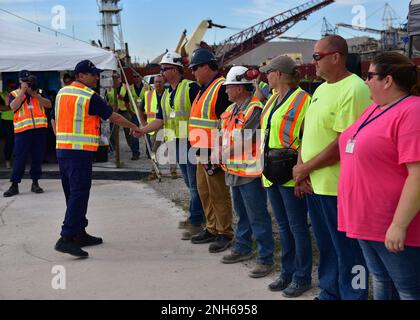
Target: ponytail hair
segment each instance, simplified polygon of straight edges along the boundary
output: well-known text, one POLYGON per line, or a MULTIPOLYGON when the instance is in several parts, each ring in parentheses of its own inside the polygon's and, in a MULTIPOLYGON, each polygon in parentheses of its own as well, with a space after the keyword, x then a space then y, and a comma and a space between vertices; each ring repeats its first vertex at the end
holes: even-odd
POLYGON ((301 78, 300 73, 297 66, 296 65, 293 69, 293 73, 292 74, 288 74, 284 73, 286 84, 293 88, 294 88, 299 86, 301 78))
POLYGON ((415 96, 420 96, 420 72, 419 67, 412 62, 405 56, 396 52, 384 52, 373 58, 372 63, 375 67, 378 74, 379 79, 384 79, 387 75, 392 76, 393 79, 398 88, 408 94, 415 96))

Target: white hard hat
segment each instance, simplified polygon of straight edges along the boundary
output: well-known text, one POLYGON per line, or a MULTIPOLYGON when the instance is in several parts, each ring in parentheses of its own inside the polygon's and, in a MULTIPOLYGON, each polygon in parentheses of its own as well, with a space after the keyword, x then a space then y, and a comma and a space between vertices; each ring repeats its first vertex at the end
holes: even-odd
POLYGON ((183 67, 182 60, 182 56, 175 52, 167 52, 162 58, 161 63, 160 61, 161 66, 163 64, 169 64, 178 66, 183 67))
POLYGON ((245 76, 245 75, 248 70, 248 68, 241 66, 235 66, 231 68, 227 74, 226 79, 224 83, 224 85, 243 84, 253 84, 252 80, 247 80, 245 76))

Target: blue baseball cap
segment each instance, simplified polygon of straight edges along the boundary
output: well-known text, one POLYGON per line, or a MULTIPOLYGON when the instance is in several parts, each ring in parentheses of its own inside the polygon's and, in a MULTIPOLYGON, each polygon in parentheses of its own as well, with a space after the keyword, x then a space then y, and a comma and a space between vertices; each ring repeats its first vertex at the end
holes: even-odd
POLYGON ((18 78, 19 76, 19 79, 24 81, 28 80, 28 79, 31 74, 28 70, 21 70, 19 73, 18 78))
POLYGON ((74 72, 75 74, 82 73, 86 73, 99 74, 104 71, 103 70, 98 68, 89 60, 83 60, 76 65, 74 72))

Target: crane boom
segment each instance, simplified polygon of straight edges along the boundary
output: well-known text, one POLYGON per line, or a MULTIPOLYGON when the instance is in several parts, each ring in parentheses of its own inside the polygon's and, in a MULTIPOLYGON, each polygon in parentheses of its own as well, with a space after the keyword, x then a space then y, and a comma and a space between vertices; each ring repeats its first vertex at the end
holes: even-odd
POLYGON ((382 30, 375 29, 371 28, 362 27, 354 25, 352 25, 344 23, 338 23, 337 22, 336 27, 342 27, 349 28, 355 30, 367 32, 374 33, 382 34, 382 30))
POLYGON ((308 15, 334 2, 334 0, 311 0, 301 5, 272 17, 261 22, 230 37, 217 46, 215 54, 221 66, 256 48, 276 37, 277 37, 289 29, 299 21, 305 19, 308 15))

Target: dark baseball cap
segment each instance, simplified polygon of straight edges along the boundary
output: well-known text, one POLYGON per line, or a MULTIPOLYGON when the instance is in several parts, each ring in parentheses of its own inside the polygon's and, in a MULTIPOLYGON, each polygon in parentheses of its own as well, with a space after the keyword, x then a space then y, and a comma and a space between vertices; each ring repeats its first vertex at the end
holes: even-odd
POLYGON ((28 80, 28 79, 31 74, 28 70, 21 70, 19 73, 19 79, 24 81, 28 80))
POLYGON ((268 64, 260 68, 259 71, 263 73, 267 73, 273 71, 279 71, 288 74, 293 74, 296 67, 296 64, 293 59, 285 55, 280 55, 271 60, 268 64))
POLYGON ((84 73, 100 74, 103 70, 98 68, 89 60, 83 60, 76 65, 74 72, 75 74, 84 73))

